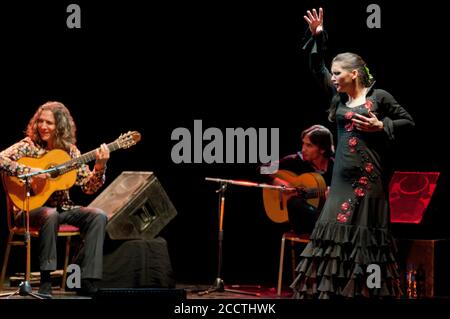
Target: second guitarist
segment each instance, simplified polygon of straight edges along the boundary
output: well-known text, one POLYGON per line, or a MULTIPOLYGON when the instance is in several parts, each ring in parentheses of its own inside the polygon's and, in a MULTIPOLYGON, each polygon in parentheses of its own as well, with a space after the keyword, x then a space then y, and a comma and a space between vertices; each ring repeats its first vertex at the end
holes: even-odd
MULTIPOLYGON (((70 199, 68 190, 55 191, 44 205, 30 212, 30 226, 40 227, 40 238, 39 251, 41 279, 39 294, 51 296, 52 292, 50 272, 56 269, 57 263, 56 255, 57 251, 56 241, 59 224, 70 224, 79 228, 83 239, 83 243, 76 262, 81 268, 81 288, 78 293, 85 295, 91 295, 96 292, 95 281, 102 278, 103 266, 103 247, 107 217, 103 211, 96 208, 75 206, 70 199)), ((0 153, 0 167, 4 174, 16 176, 42 170, 38 168, 28 167, 16 161, 24 157, 39 158, 52 150, 59 149, 66 151, 74 159, 80 156, 80 152, 76 146, 76 126, 68 109, 61 102, 47 102, 39 107, 27 126, 25 138, 0 153)), ((106 164, 110 156, 109 151, 104 143, 96 151, 95 167, 91 171, 88 165, 82 164, 77 170, 76 185, 80 186, 85 194, 94 194, 104 185, 106 164)), ((43 174, 34 176, 31 181, 32 190, 50 176, 43 174)))
MULTIPOLYGON (((320 174, 324 179, 327 186, 329 186, 331 181, 334 160, 333 157, 334 150, 333 135, 326 127, 319 125, 314 125, 304 130, 301 134, 301 142, 302 144, 301 151, 284 157, 278 162, 279 170, 289 171, 298 175, 315 172, 320 174)), ((287 205, 289 224, 291 230, 297 233, 310 233, 312 230, 322 207, 317 208, 307 203, 304 197, 300 194, 292 196, 287 200, 287 205)), ((294 186, 289 181, 282 178, 281 174, 275 173, 269 176, 271 183, 277 185, 294 186)))

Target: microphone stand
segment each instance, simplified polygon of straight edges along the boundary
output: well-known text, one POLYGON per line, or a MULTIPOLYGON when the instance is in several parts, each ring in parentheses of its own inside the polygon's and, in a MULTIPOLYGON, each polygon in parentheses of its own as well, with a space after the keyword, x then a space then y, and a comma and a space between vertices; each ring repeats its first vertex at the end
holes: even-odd
POLYGON ((222 277, 222 271, 223 255, 222 251, 223 241, 223 223, 225 203, 225 194, 228 184, 232 182, 232 181, 210 178, 206 177, 205 180, 209 181, 220 182, 220 188, 215 192, 219 194, 219 218, 218 241, 218 255, 217 276, 213 285, 209 288, 203 291, 198 292, 198 295, 204 295, 209 294, 215 292, 228 292, 242 294, 257 296, 261 295, 258 293, 232 289, 226 289, 222 277))
POLYGON ((12 293, 2 294, 0 296, 2 297, 6 296, 10 297, 18 294, 21 296, 29 296, 33 297, 37 299, 50 299, 51 297, 42 295, 38 293, 33 293, 32 288, 30 283, 31 263, 31 245, 30 226, 29 213, 30 215, 29 205, 30 201, 31 183, 31 177, 42 174, 51 174, 60 171, 63 167, 59 166, 55 166, 55 167, 45 170, 19 175, 18 178, 24 181, 24 188, 25 194, 23 206, 23 211, 25 218, 25 223, 24 244, 26 247, 26 263, 25 276, 24 280, 19 285, 19 289, 12 293))

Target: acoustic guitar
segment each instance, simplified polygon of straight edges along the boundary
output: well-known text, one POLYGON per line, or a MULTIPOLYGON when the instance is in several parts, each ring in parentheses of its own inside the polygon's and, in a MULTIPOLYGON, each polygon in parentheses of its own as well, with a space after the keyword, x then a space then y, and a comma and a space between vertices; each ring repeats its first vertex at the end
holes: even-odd
MULTIPOLYGON (((77 158, 71 158, 69 154, 65 151, 60 149, 53 149, 40 158, 21 157, 17 162, 23 165, 30 167, 39 168, 43 170, 51 170, 50 178, 44 179, 35 179, 32 184, 32 189, 30 192, 29 209, 31 210, 43 206, 50 196, 56 191, 69 189, 75 184, 77 175, 76 169, 84 164, 96 159, 96 149, 86 153, 77 158)), ((23 180, 13 176, 2 174, 3 184, 8 195, 14 205, 21 210, 24 206, 25 195, 25 184, 23 180)), ((121 135, 113 142, 106 144, 110 152, 120 149, 129 148, 141 140, 141 133, 134 131, 121 135)))
POLYGON ((301 196, 305 199, 307 203, 317 208, 323 205, 325 194, 327 187, 325 181, 321 175, 317 173, 306 173, 299 175, 287 170, 279 170, 272 176, 279 178, 287 183, 286 188, 295 188, 295 191, 281 190, 266 188, 263 189, 263 197, 264 207, 267 215, 273 222, 280 223, 287 222, 288 218, 287 201, 293 196, 301 196))

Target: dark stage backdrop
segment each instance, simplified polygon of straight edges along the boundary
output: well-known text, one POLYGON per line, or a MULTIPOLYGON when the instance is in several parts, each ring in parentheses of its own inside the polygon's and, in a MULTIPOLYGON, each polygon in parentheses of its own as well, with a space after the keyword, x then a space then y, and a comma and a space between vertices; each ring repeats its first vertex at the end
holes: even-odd
MULTIPOLYGON (((326 103, 307 69, 307 58, 301 50, 301 42, 306 26, 302 16, 307 9, 323 5, 325 12, 325 26, 330 36, 328 63, 336 53, 352 50, 365 58, 380 87, 390 91, 415 118, 417 125, 412 133, 400 137, 401 142, 392 152, 394 169, 408 171, 441 171, 441 178, 422 225, 392 225, 396 236, 410 238, 441 238, 449 236, 448 187, 448 159, 443 155, 448 147, 449 105, 447 61, 448 53, 443 43, 448 35, 447 19, 438 1, 428 1, 426 5, 385 3, 380 1, 311 1, 271 2, 190 1, 146 4, 142 1, 72 1, 81 7, 81 29, 68 29, 66 23, 68 2, 52 3, 43 1, 38 4, 30 1, 2 7, 0 20, 2 97, 1 102, 0 148, 4 149, 21 138, 28 121, 39 104, 51 100, 60 100, 69 107, 78 126, 78 147, 84 152, 115 139, 122 132, 137 130, 142 133, 142 141, 131 149, 114 152, 108 165, 107 183, 112 182, 123 170, 154 171, 178 211, 178 216, 161 232, 168 242, 174 270, 178 281, 212 283, 216 277, 218 220, 216 184, 205 182, 205 177, 258 181, 257 163, 235 164, 175 164, 170 154, 176 142, 171 140, 171 134, 176 128, 184 127, 194 134, 194 120, 202 120, 203 130, 214 126, 224 133, 226 128, 279 128, 280 157, 299 149, 299 135, 302 129, 316 123, 335 129, 326 119, 326 103), (381 28, 370 29, 367 25, 367 7, 371 2, 380 5, 381 28)), ((280 237, 286 226, 270 222, 264 211, 260 189, 231 185, 227 191, 224 223, 223 278, 226 283, 256 283, 276 285, 280 237)), ((82 205, 96 197, 84 195, 74 188, 73 197, 82 205)), ((2 217, 0 245, 3 254, 7 225, 2 217)))

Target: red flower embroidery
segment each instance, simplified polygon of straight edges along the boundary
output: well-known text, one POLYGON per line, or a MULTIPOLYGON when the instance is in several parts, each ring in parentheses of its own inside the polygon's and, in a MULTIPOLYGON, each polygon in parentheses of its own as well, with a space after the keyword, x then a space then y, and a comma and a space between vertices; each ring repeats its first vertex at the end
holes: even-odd
POLYGON ((372 172, 374 168, 373 164, 371 163, 367 163, 364 168, 369 174, 372 173, 372 172))
POLYGON ((348 120, 352 119, 352 118, 354 114, 355 113, 351 111, 347 111, 349 112, 346 112, 344 117, 346 117, 344 118, 348 120))
POLYGON ((348 133, 349 132, 353 130, 354 123, 352 122, 345 125, 345 129, 348 133))
POLYGON ((344 214, 342 213, 338 213, 336 219, 337 221, 341 223, 345 223, 348 219, 350 216, 350 212, 348 212, 344 214))
POLYGON ((359 184, 365 186, 367 185, 369 181, 368 178, 363 176, 364 177, 361 177, 358 181, 359 184))
POLYGON ((372 110, 373 104, 373 102, 372 101, 368 99, 367 101, 366 99, 365 105, 364 105, 366 109, 370 110, 368 111, 372 110))
POLYGON ((342 213, 338 213, 337 218, 336 216, 337 221, 341 223, 345 223, 347 221, 347 217, 343 214, 342 213))
POLYGON ((351 147, 355 147, 358 143, 358 139, 355 137, 353 137, 349 139, 348 144, 351 147))
POLYGON ((357 197, 361 197, 365 196, 365 190, 361 187, 357 187, 354 191, 354 192, 357 197))
POLYGON ((347 202, 345 202, 341 204, 341 208, 343 211, 347 211, 350 207, 350 204, 347 202))

